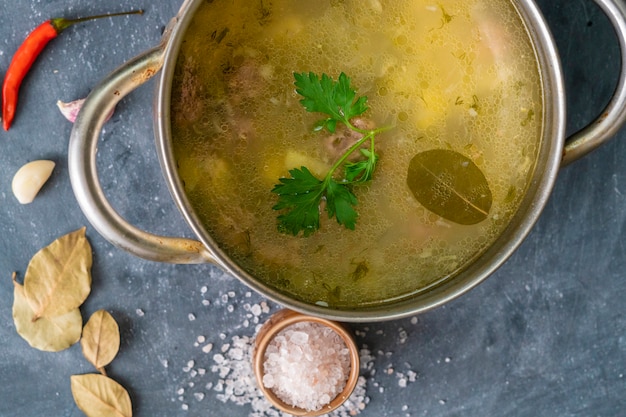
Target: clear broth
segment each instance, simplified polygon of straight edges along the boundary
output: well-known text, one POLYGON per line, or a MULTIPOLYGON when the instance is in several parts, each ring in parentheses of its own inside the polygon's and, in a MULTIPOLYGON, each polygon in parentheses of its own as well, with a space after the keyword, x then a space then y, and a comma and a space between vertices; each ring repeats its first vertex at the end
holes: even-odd
POLYGON ((180 175, 194 210, 221 248, 245 270, 273 288, 307 302, 343 308, 380 304, 411 296, 457 274, 483 252, 506 227, 528 187, 541 141, 543 101, 539 68, 528 33, 512 2, 499 0, 452 0, 436 2, 429 0, 320 0, 313 2, 286 0, 261 1, 237 0, 215 0, 201 5, 187 31, 178 59, 172 93, 173 144, 180 175), (345 71, 360 95, 368 96, 370 109, 365 116, 377 126, 394 126, 376 139, 380 162, 369 186, 354 188, 359 216, 355 231, 348 230, 322 213, 322 229, 307 238, 279 233, 277 226, 276 195, 269 192, 289 170, 304 165, 321 178, 333 162, 333 149, 322 133, 311 131, 319 116, 305 112, 293 87, 293 72, 311 72, 333 76, 345 71), (488 218, 477 225, 463 226, 447 221, 423 208, 409 191, 406 181, 408 163, 415 154, 432 149, 452 149, 470 158, 485 173, 494 199, 488 218))

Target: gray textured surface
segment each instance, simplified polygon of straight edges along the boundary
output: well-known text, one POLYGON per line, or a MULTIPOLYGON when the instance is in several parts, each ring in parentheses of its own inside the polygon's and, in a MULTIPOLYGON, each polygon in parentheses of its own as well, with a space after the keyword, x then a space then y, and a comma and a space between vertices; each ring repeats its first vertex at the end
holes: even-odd
MULTIPOLYGON (((553 195, 534 231, 511 259, 482 285, 454 302, 412 320, 352 326, 359 333, 358 341, 374 351, 376 375, 367 385, 371 401, 362 416, 619 416, 626 405, 626 296, 624 226, 626 215, 626 132, 622 131, 615 140, 560 173, 553 195), (397 372, 416 371, 418 380, 400 388, 397 372)), ((71 126, 55 108, 58 99, 67 101, 87 95, 89 88, 120 63, 157 43, 162 29, 181 4, 172 0, 158 2, 53 0, 0 1, 0 74, 7 68, 11 55, 29 30, 50 16, 74 16, 145 7, 145 15, 83 24, 69 30, 47 48, 24 83, 17 117, 10 133, 0 132, 0 293, 0 416, 80 416, 70 394, 69 375, 92 371, 77 346, 56 354, 34 351, 16 334, 11 316, 13 270, 23 274, 32 254, 59 236, 87 224, 75 202, 66 169, 67 143, 71 126), (52 178, 32 205, 20 207, 10 191, 12 174, 27 160, 51 158, 58 163, 52 178)), ((214 267, 163 265, 139 260, 111 246, 89 227, 87 234, 94 248, 93 291, 82 310, 85 318, 101 307, 110 311, 121 325, 122 349, 107 372, 130 390, 136 416, 247 416, 251 408, 221 403, 205 384, 218 378, 210 373, 194 377, 183 369, 192 358, 198 367, 209 369, 213 361, 194 344, 201 334, 217 348, 223 343, 218 335, 252 335, 252 326, 244 328, 245 304, 262 301, 254 294, 245 298, 247 289, 214 267), (224 303, 221 297, 231 290, 237 295, 224 303), (206 393, 202 402, 194 398, 193 392, 206 393)), ((103 185, 114 205, 128 220, 154 232, 174 235, 189 234, 164 186, 153 145, 151 119, 152 82, 124 100, 107 126, 99 147, 99 170, 103 185)), ((558 41, 567 81, 570 133, 597 114, 608 99, 618 74, 618 51, 608 23, 591 1, 541 1, 541 5, 558 41)))

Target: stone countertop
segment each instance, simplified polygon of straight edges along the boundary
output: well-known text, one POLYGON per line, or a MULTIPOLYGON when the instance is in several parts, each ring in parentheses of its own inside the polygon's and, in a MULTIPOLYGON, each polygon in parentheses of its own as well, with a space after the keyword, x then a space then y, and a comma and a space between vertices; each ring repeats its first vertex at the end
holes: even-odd
MULTIPOLYGON (((135 416, 250 416, 252 407, 222 400, 215 357, 242 338, 252 337, 256 324, 278 309, 214 266, 180 266, 160 264, 135 258, 105 241, 86 221, 74 198, 67 171, 67 148, 71 125, 58 112, 55 103, 84 97, 96 83, 121 63, 158 43, 162 29, 179 8, 181 1, 138 2, 133 0, 89 1, 69 0, 0 1, 0 74, 4 73, 16 48, 31 29, 51 16, 73 17, 145 7, 145 14, 81 24, 66 31, 44 51, 23 84, 17 116, 10 132, 0 132, 0 290, 0 416, 81 416, 70 391, 70 375, 95 372, 82 355, 80 344, 57 354, 33 350, 15 331, 11 313, 13 297, 12 271, 22 277, 32 255, 55 239, 84 225, 94 252, 92 293, 81 309, 85 320, 96 310, 107 309, 121 326, 121 350, 106 372, 130 392, 135 416), (58 164, 50 180, 32 205, 20 206, 11 192, 11 178, 20 166, 33 159, 52 159, 58 164)), ((381 323, 350 325, 360 346, 371 351, 364 370, 368 402, 361 416, 614 416, 623 414, 626 403, 626 249, 623 238, 626 213, 626 132, 622 129, 614 140, 560 172, 553 194, 534 230, 514 255, 485 282, 459 299, 417 317, 381 323)), ((103 188, 117 210, 132 223, 162 235, 191 235, 172 201, 161 176, 152 135, 152 99, 154 83, 150 82, 124 99, 106 127, 99 145, 98 168, 103 188)), ((577 130, 599 113, 608 100, 619 73, 619 50, 608 21, 592 1, 538 1, 554 33, 564 67, 568 96, 568 133, 577 130)))

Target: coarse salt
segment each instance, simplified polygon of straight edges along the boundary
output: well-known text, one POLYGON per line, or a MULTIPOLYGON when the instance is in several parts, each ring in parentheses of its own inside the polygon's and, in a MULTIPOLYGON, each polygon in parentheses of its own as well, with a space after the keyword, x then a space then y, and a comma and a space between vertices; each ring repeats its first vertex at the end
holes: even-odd
POLYGON ((260 316, 262 313, 262 308, 260 305, 256 304, 252 306, 250 310, 254 316, 260 316))
POLYGON ((350 351, 341 337, 332 329, 315 322, 300 322, 292 325, 279 332, 269 343, 265 353, 263 383, 265 387, 271 389, 281 400, 290 405, 309 411, 318 410, 332 401, 345 387, 350 371, 350 351))

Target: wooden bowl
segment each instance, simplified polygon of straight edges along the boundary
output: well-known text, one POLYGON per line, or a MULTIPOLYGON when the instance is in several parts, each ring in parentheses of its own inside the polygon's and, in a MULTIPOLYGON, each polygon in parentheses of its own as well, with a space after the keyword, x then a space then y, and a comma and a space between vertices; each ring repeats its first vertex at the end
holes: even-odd
POLYGON ((268 400, 278 409, 295 416, 304 416, 311 417, 326 414, 341 406, 351 395, 358 381, 360 365, 359 352, 353 337, 340 323, 325 319, 306 315, 287 309, 283 309, 272 315, 262 327, 256 337, 252 361, 255 375, 260 389, 268 400), (300 322, 306 322, 317 323, 332 329, 341 337, 350 353, 350 371, 343 391, 319 410, 310 411, 287 404, 283 401, 270 389, 266 388, 263 384, 265 353, 269 344, 278 333, 290 326, 300 322))

